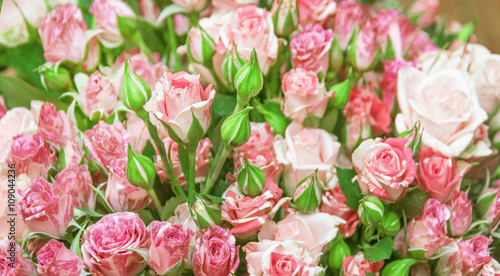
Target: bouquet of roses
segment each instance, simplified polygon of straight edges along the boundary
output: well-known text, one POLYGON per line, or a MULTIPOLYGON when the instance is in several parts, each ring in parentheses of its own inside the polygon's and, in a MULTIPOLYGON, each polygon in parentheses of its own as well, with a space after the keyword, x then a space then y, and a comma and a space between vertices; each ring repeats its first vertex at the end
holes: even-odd
POLYGON ((247 275, 500 275, 500 235, 500 173, 498 154, 500 147, 500 57, 475 42, 474 24, 448 23, 437 15, 438 0, 420 0, 405 8, 396 1, 270 0, 78 0, 3 0, 0 16, 0 169, 0 275, 185 275, 208 276, 247 275))

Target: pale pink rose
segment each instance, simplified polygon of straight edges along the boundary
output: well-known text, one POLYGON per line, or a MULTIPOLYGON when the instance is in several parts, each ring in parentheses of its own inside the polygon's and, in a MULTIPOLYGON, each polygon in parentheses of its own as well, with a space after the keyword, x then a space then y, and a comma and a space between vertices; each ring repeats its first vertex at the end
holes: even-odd
POLYGON ((84 61, 82 63, 82 71, 86 72, 88 71, 92 71, 99 65, 100 55, 100 50, 98 42, 98 41, 95 37, 90 39, 88 43, 88 49, 87 54, 84 61))
POLYGON ((191 142, 188 137, 188 133, 193 123, 193 116, 198 120, 203 132, 198 134, 203 137, 209 127, 211 112, 211 106, 215 96, 215 92, 210 84, 205 90, 201 84, 201 77, 198 75, 193 75, 186 72, 171 73, 166 71, 163 76, 156 85, 153 96, 149 103, 154 106, 149 108, 163 121, 168 124, 178 138, 185 143, 191 142))
POLYGON ((136 114, 132 112, 128 112, 126 115, 126 129, 129 134, 130 138, 130 143, 134 152, 142 152, 148 142, 150 142, 153 144, 151 137, 147 128, 143 120, 136 115, 136 114))
POLYGON ((453 275, 476 276, 481 271, 485 263, 489 263, 492 258, 489 255, 488 245, 492 243, 493 239, 492 238, 488 238, 482 235, 477 235, 468 240, 457 240, 452 244, 455 250, 452 250, 440 258, 437 268, 437 272, 441 274, 450 273, 447 275, 453 275))
MULTIPOLYGON (((128 50, 124 51, 116 60, 113 66, 113 69, 121 74, 124 72, 125 60, 129 57, 132 66, 139 77, 143 79, 147 83, 152 91, 155 87, 155 86, 159 79, 163 76, 164 72, 168 70, 167 66, 161 62, 161 55, 158 53, 152 53, 151 56, 152 60, 138 48, 128 50)), ((120 91, 121 89, 121 83, 120 85, 120 91)))
POLYGON ((38 275, 36 267, 32 264, 30 260, 23 257, 23 252, 20 246, 14 241, 6 239, 2 239, 4 240, 0 240, 0 275, 5 276, 34 276, 38 275), (13 262, 15 264, 12 266, 13 262))
POLYGON ((237 10, 238 8, 250 5, 258 5, 260 1, 254 0, 212 0, 211 3, 213 7, 216 12, 223 13, 237 10))
POLYGON ((335 35, 331 29, 324 29, 318 24, 315 25, 311 24, 303 28, 301 32, 296 35, 291 39, 290 48, 292 59, 293 68, 299 67, 310 71, 317 72, 321 71, 325 74, 329 66, 329 52, 335 35))
POLYGON ((407 230, 407 239, 409 243, 409 249, 410 253, 413 253, 418 256, 428 258, 432 255, 440 250, 444 246, 450 243, 452 239, 446 236, 447 232, 446 228, 448 219, 450 218, 450 214, 445 205, 434 199, 428 199, 421 214, 418 218, 413 219, 409 222, 407 230))
POLYGON ((40 135, 33 133, 26 132, 14 138, 8 160, 16 165, 16 174, 27 174, 30 178, 45 177, 48 171, 55 159, 55 150, 51 147, 47 146, 40 135))
POLYGON ((56 276, 62 275, 71 276, 79 276, 83 271, 84 265, 82 259, 72 251, 66 248, 64 244, 54 239, 52 239, 41 248, 36 254, 38 265, 37 270, 39 275, 56 276))
POLYGON ((95 17, 95 24, 94 28, 97 30, 102 30, 102 32, 97 36, 101 43, 107 48, 114 48, 121 45, 123 42, 123 38, 118 25, 118 16, 123 17, 128 17, 132 20, 135 20, 136 15, 129 5, 121 0, 95 0, 89 8, 89 13, 95 17))
POLYGON ((107 76, 102 75, 99 71, 95 71, 92 75, 88 76, 82 73, 75 76, 75 81, 79 87, 80 97, 80 104, 85 114, 91 118, 97 116, 98 119, 101 115, 108 116, 113 112, 118 101, 118 94, 110 80, 107 76))
POLYGON ((81 148, 80 143, 75 140, 69 140, 71 141, 67 141, 63 149, 64 151, 64 160, 66 167, 77 166, 79 165, 81 160, 83 157, 83 152, 81 148))
POLYGON ((71 121, 63 110, 57 111, 56 107, 53 103, 49 102, 45 102, 42 106, 39 114, 38 123, 37 133, 46 141, 57 146, 62 146, 66 141, 71 140, 76 136, 76 132, 73 126, 71 121))
POLYGON ((158 18, 160 14, 160 10, 158 6, 156 5, 154 0, 139 0, 138 3, 140 13, 143 18, 148 22, 153 25, 156 25, 157 21, 158 18))
POLYGON ((198 12, 202 10, 206 7, 207 1, 205 0, 173 0, 172 2, 183 9, 189 13, 194 12, 198 12))
POLYGON ((304 245, 308 248, 312 258, 317 262, 324 246, 332 240, 337 234, 339 224, 344 223, 344 220, 326 213, 321 213, 305 214, 297 213, 295 214, 289 214, 282 220, 277 223, 273 221, 267 221, 262 227, 258 235, 259 241, 266 240, 264 239, 279 241, 292 240, 300 243, 304 245))
POLYGON ((351 65, 357 70, 363 72, 368 71, 375 67, 379 59, 379 43, 377 40, 380 30, 375 18, 366 21, 361 25, 356 37, 353 38, 354 42, 353 41, 354 52, 349 53, 350 61, 351 65))
POLYGON ((216 225, 215 226, 199 231, 197 239, 197 243, 193 253, 192 265, 194 274, 198 276, 225 276, 235 272, 239 264, 239 246, 236 246, 235 238, 229 231, 216 225))
POLYGON ((36 29, 47 13, 47 4, 43 1, 38 1, 34 2, 31 0, 6 0, 1 4, 0 23, 0 45, 8 47, 15 47, 18 45, 28 42, 30 34, 28 30, 27 23, 36 29))
POLYGON ((286 241, 279 241, 263 240, 259 242, 249 242, 243 247, 243 251, 246 253, 247 267, 249 275, 256 276, 262 276, 266 275, 281 276, 291 275, 302 276, 312 276, 321 275, 324 269, 316 265, 313 259, 308 251, 307 247, 295 241, 288 240, 286 241))
POLYGON ((357 227, 360 223, 358 212, 345 204, 347 200, 341 189, 339 184, 332 189, 324 191, 322 195, 322 200, 319 209, 319 211, 342 218, 346 222, 339 225, 339 232, 345 237, 351 237, 354 233, 357 227))
POLYGON ((436 22, 439 17, 439 0, 417 0, 412 6, 410 10, 411 15, 419 16, 417 25, 421 28, 425 28, 429 27, 432 23, 436 22))
POLYGON ((424 190, 429 192, 429 196, 438 200, 444 203, 448 202, 451 198, 454 191, 459 191, 461 181, 463 177, 471 167, 467 162, 447 157, 428 148, 423 148, 418 155, 419 164, 418 171, 418 175, 419 187, 424 190))
POLYGON ((150 198, 146 190, 143 188, 131 185, 126 176, 127 160, 125 156, 124 158, 111 160, 109 168, 110 170, 108 181, 106 185, 105 194, 106 199, 115 212, 121 212, 128 211, 132 212, 141 210, 149 202, 150 198))
POLYGON ((220 38, 222 43, 226 49, 232 44, 236 45, 238 53, 247 61, 250 59, 251 53, 255 49, 260 67, 264 75, 267 74, 270 66, 277 58, 279 45, 277 37, 274 32, 274 27, 272 21, 272 13, 256 6, 246 6, 238 9, 231 24, 227 24, 220 30, 220 38))
POLYGON ((250 122, 251 129, 251 133, 248 141, 243 145, 237 148, 237 151, 243 153, 269 151, 273 149, 274 136, 269 123, 268 122, 260 123, 250 122))
POLYGON ((448 70, 443 70, 428 76, 413 67, 407 67, 399 69, 398 80, 398 100, 401 113, 396 116, 395 123, 397 129, 400 133, 413 127, 416 122, 420 121, 423 130, 422 139, 422 144, 450 157, 459 156, 467 147, 474 137, 474 132, 487 118, 486 112, 480 107, 474 86, 468 75, 461 71, 452 69, 448 70))
POLYGON ((488 259, 490 260, 485 260, 485 263, 482 270, 480 271, 481 275, 486 276, 498 276, 500 273, 500 264, 493 258, 488 259))
POLYGON ((397 250, 402 256, 407 257, 409 256, 408 251, 408 244, 406 240, 406 231, 407 230, 403 229, 399 231, 394 238, 394 241, 393 250, 397 250))
POLYGON ((500 101, 500 55, 496 54, 487 54, 483 49, 479 50, 474 48, 478 48, 485 47, 475 44, 467 46, 471 50, 473 55, 471 65, 469 70, 473 80, 477 93, 480 105, 485 111, 489 113, 493 111, 500 101), (480 53, 483 50, 482 55, 480 53))
POLYGON ((197 232, 198 228, 197 224, 192 217, 187 203, 184 203, 177 206, 174 212, 174 214, 168 221, 169 223, 176 224, 180 224, 189 227, 190 231, 197 232))
POLYGON ((174 31, 177 35, 181 36, 186 35, 189 30, 189 24, 190 24, 188 19, 185 15, 181 14, 175 14, 173 19, 174 23, 174 31))
POLYGON ((18 214, 19 212, 18 206, 9 206, 9 200, 11 205, 13 202, 12 196, 9 197, 9 193, 15 195, 15 202, 18 202, 20 197, 19 191, 23 191, 27 189, 31 180, 26 174, 15 175, 15 178, 9 176, 9 170, 12 170, 4 163, 0 161, 0 239, 7 239, 10 235, 14 235, 17 240, 21 240, 28 234, 28 226, 21 220, 16 218, 15 223, 11 221, 12 217, 8 214, 18 214), (12 187, 13 178, 15 181, 15 186, 13 190, 10 190, 12 187))
POLYGON ((336 10, 337 5, 335 1, 331 0, 298 0, 297 3, 299 10, 299 22, 301 26, 305 26, 311 24, 319 24, 323 25, 329 17, 333 16, 336 10))
POLYGON ((56 9, 49 13, 41 23, 38 30, 41 38, 44 51, 44 56, 47 61, 51 63, 57 63, 67 60, 78 64, 84 60, 86 48, 86 39, 85 34, 88 28, 83 18, 81 10, 73 4, 69 3, 63 5, 59 5, 56 9))
POLYGON ((449 225, 450 235, 455 236, 460 236, 464 234, 468 229, 471 224, 472 220, 472 202, 467 198, 467 194, 462 191, 455 191, 450 201, 446 206, 450 213, 450 221, 449 225))
POLYGON ((348 0, 350 1, 342 1, 338 3, 337 9, 335 17, 335 29, 340 49, 344 51, 346 50, 355 29, 357 26, 359 28, 371 15, 369 9, 365 6, 360 4, 356 1, 348 0))
POLYGON ((273 151, 265 151, 261 152, 240 153, 235 160, 235 171, 239 172, 245 162, 245 155, 250 162, 261 169, 264 173, 265 178, 267 183, 272 182, 276 182, 283 168, 283 165, 278 163, 278 162, 273 151))
POLYGON ((322 118, 326 109, 329 97, 334 97, 334 93, 327 93, 324 83, 320 82, 315 72, 304 70, 306 69, 299 68, 293 69, 282 76, 282 88, 284 96, 284 100, 283 111, 285 115, 301 124, 308 114, 311 114, 317 117, 322 118))
POLYGON ((127 146, 130 141, 130 138, 122 123, 116 122, 111 125, 101 121, 92 128, 83 132, 87 138, 84 141, 85 145, 89 150, 91 152, 92 156, 104 169, 109 170, 108 166, 110 166, 112 160, 120 159, 127 156, 127 146))
POLYGON ((346 276, 363 276, 367 273, 371 273, 379 276, 379 272, 384 265, 384 261, 375 262, 365 258, 363 252, 359 252, 355 255, 346 257, 343 262, 343 274, 346 276))
POLYGON ((283 191, 275 183, 271 183, 266 186, 265 192, 264 190, 261 195, 253 197, 243 195, 241 193, 236 185, 231 186, 224 194, 223 197, 225 201, 222 205, 222 219, 230 223, 233 227, 230 232, 237 237, 243 239, 255 237, 264 223, 267 221, 272 219, 280 207, 286 205, 290 202, 290 198, 282 198, 283 191))
POLYGON ((56 181, 55 184, 64 194, 68 194, 74 199, 75 207, 82 208, 87 207, 94 210, 95 200, 95 194, 91 187, 92 185, 92 179, 90 173, 86 164, 85 165, 68 167, 59 172, 55 177, 56 181))
POLYGON ((383 62, 384 72, 380 82, 382 93, 382 101, 388 106, 389 110, 392 110, 396 93, 397 95, 397 81, 399 69, 406 66, 411 66, 420 69, 420 65, 415 61, 407 61, 401 58, 395 58, 397 59, 388 60, 383 62))
POLYGON ((148 254, 149 265, 160 275, 164 275, 167 271, 179 262, 184 259, 184 261, 188 262, 189 250, 191 239, 195 234, 188 227, 180 224, 172 224, 168 222, 152 221, 147 228, 150 234, 151 244, 148 254))
POLYGON ((0 120, 6 115, 7 111, 7 109, 3 96, 0 96, 0 120))
POLYGON ((359 146, 353 153, 352 160, 355 169, 358 173, 356 178, 363 193, 367 195, 376 197, 385 200, 389 202, 393 202, 404 196, 406 191, 416 176, 416 165, 412 157, 413 153, 412 149, 406 146, 407 140, 404 138, 394 138, 384 139, 378 138, 364 141, 359 146))
POLYGON ((0 160, 5 160, 10 152, 12 143, 15 137, 24 132, 35 132, 37 128, 37 124, 35 120, 35 115, 27 109, 23 107, 17 107, 8 111, 0 120, 0 129, 2 130, 0 134, 0 144, 3 145, 0 149, 0 160))
POLYGON ((28 189, 20 192, 20 199, 18 203, 19 210, 19 214, 21 218, 32 232, 41 232, 56 237, 63 237, 66 229, 69 224, 73 219, 73 213, 74 201, 70 195, 58 195, 56 186, 42 178, 38 178, 31 181, 28 189))
POLYGON ((118 213, 108 214, 96 223, 89 226, 83 236, 81 250, 84 262, 89 271, 104 275, 115 275, 119 276, 136 275, 146 267, 147 263, 140 254, 126 249, 143 249, 147 250, 149 247, 149 234, 144 223, 136 213, 126 212, 120 212, 118 213))
POLYGON ((322 181, 325 188, 331 188, 336 184, 335 169, 335 165, 341 145, 336 141, 336 137, 324 130, 320 129, 302 127, 299 123, 292 122, 286 129, 285 139, 277 139, 274 145, 277 162, 283 164, 286 183, 284 192, 288 195, 293 195, 296 187, 299 182, 313 173, 318 169, 318 178, 322 181))

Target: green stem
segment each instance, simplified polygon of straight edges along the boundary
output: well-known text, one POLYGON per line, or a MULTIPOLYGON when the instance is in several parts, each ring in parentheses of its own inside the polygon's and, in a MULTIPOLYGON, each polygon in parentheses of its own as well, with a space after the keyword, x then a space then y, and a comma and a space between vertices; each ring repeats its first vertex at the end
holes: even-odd
POLYGON ((214 161, 216 165, 212 173, 209 174, 208 182, 207 183, 203 192, 203 194, 208 194, 212 188, 215 183, 216 179, 217 179, 224 164, 231 150, 227 149, 225 145, 221 145, 218 152, 215 160, 214 161))
POLYGON ((141 33, 140 32, 136 32, 136 33, 133 37, 134 42, 138 45, 142 52, 151 60, 152 60, 152 55, 151 51, 147 45, 146 44, 141 33))
POLYGON ((175 34, 174 29, 173 17, 171 16, 166 19, 167 25, 167 29, 169 36, 169 41, 171 53, 170 54, 174 56, 174 63, 175 61, 174 68, 174 72, 178 72, 182 70, 180 57, 177 53, 177 39, 175 34))
POLYGON ((156 208, 158 209, 160 215, 163 211, 163 207, 153 188, 146 190, 149 195, 151 198, 156 208))
POLYGON ((188 199, 189 207, 193 205, 195 201, 195 181, 196 175, 195 177, 196 167, 196 147, 187 147, 188 156, 189 164, 189 174, 187 175, 188 181, 188 199))
POLYGON ((237 96, 237 102, 234 110, 233 113, 235 113, 242 110, 249 101, 249 99, 242 99, 241 97, 237 96))

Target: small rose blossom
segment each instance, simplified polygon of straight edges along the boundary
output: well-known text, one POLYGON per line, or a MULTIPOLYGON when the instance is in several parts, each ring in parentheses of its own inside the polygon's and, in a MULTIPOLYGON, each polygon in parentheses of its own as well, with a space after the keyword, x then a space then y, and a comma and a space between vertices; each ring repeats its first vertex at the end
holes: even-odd
POLYGON ((181 14, 175 14, 173 19, 174 23, 174 31, 177 35, 182 36, 187 34, 189 30, 190 24, 188 19, 185 15, 181 14))
POLYGON ((95 202, 95 194, 91 187, 92 183, 92 179, 90 173, 86 164, 79 166, 68 167, 59 172, 55 177, 56 180, 55 185, 65 194, 71 195, 75 203, 75 207, 82 208, 86 207, 92 209, 94 208, 95 202))
POLYGON ((80 104, 85 114, 90 117, 99 116, 103 115, 108 117, 113 112, 118 101, 118 95, 110 79, 106 76, 102 75, 99 71, 95 71, 92 75, 88 76, 82 73, 78 73, 74 78, 80 93, 80 104), (97 112, 101 114, 94 114, 97 112))
POLYGON ((363 252, 359 252, 355 255, 346 257, 343 262, 343 271, 344 275, 349 276, 362 276, 367 274, 365 273, 372 273, 379 276, 379 272, 384 265, 384 261, 374 262, 365 258, 363 252))
POLYGON ((489 252, 488 246, 492 243, 493 239, 492 238, 488 238, 482 235, 477 235, 468 240, 455 240, 452 244, 451 248, 455 250, 447 250, 446 254, 440 258, 437 268, 437 272, 441 274, 446 273, 451 273, 448 275, 456 275, 473 276, 478 275, 485 263, 488 263, 493 258, 489 256, 489 252))
POLYGON ((277 182, 279 176, 283 168, 282 164, 279 164, 275 157, 274 151, 266 151, 264 152, 253 152, 245 154, 241 152, 235 159, 235 168, 236 172, 240 172, 239 171, 245 163, 245 156, 253 164, 259 168, 264 172, 265 180, 266 178, 266 183, 273 182, 277 182))
POLYGON ((197 224, 192 217, 187 202, 177 206, 172 217, 168 219, 168 222, 172 224, 181 224, 181 225, 189 227, 190 231, 197 232, 198 228, 197 224))
POLYGON ((54 239, 52 239, 41 248, 36 254, 38 262, 37 270, 39 275, 56 276, 62 275, 71 276, 79 276, 83 271, 84 265, 83 260, 72 251, 66 248, 64 244, 54 239))
POLYGON ((413 160, 413 153, 412 149, 406 147, 407 140, 404 138, 396 138, 382 139, 379 138, 367 140, 361 143, 357 149, 353 152, 352 159, 355 170, 358 172, 357 180, 363 193, 367 195, 376 197, 391 202, 393 202, 402 197, 416 176, 416 166, 413 160))
POLYGON ((154 0, 139 0, 138 3, 140 13, 143 18, 148 22, 153 25, 156 25, 157 22, 156 22, 160 14, 160 10, 158 6, 156 5, 154 0))
POLYGON ((2 131, 0 134, 0 144, 4 146, 0 148, 0 160, 4 160, 8 157, 14 138, 23 133, 26 132, 36 131, 37 125, 34 114, 27 109, 23 107, 17 107, 8 111, 0 120, 0 128, 2 131))
POLYGON ((464 234, 468 229, 471 224, 472 220, 472 202, 467 198, 467 194, 462 191, 459 192, 455 191, 450 201, 446 206, 450 212, 450 225, 449 229, 452 236, 460 236, 464 234))
POLYGON ((245 153, 258 152, 269 151, 273 149, 274 136, 269 123, 268 122, 260 123, 250 122, 251 129, 251 133, 248 141, 243 145, 237 148, 237 151, 241 153, 245 153))
POLYGON ((49 102, 43 104, 39 114, 38 122, 38 126, 37 133, 46 141, 57 146, 62 146, 66 141, 74 139, 76 135, 75 130, 69 118, 64 111, 57 111, 55 105, 49 102))
POLYGON ((309 24, 319 24, 323 25, 327 21, 329 17, 333 16, 336 10, 337 5, 335 1, 331 0, 297 0, 297 4, 299 9, 299 15, 300 19, 299 22, 301 26, 305 26, 309 24))
POLYGON ((79 166, 80 162, 83 157, 83 152, 81 148, 80 143, 75 140, 70 140, 72 141, 67 141, 63 149, 64 151, 64 161, 66 165, 66 167, 79 166))
POLYGON ((477 210, 483 214, 482 219, 486 220, 491 223, 491 231, 494 232, 498 227, 500 223, 500 191, 498 187, 494 188, 488 188, 483 191, 479 197, 478 201, 490 201, 489 205, 485 206, 483 210, 477 210))
POLYGON ((34 276, 38 275, 36 267, 32 264, 30 260, 23 257, 23 252, 20 245, 14 241, 6 238, 1 240, 0 241, 0 274, 3 276, 34 276))
POLYGON ((136 213, 124 212, 120 212, 106 215, 96 223, 89 226, 83 236, 82 241, 81 250, 84 262, 89 271, 99 273, 103 275, 115 275, 119 276, 136 275, 145 268, 147 264, 139 253, 133 252, 127 249, 149 249, 149 234, 144 223, 136 213))
POLYGON ((335 35, 331 29, 323 29, 321 25, 315 24, 317 25, 308 25, 298 34, 291 39, 290 46, 293 67, 296 67, 315 72, 321 71, 325 74, 328 69, 329 63, 329 52, 335 35))
POLYGON ((339 42, 339 47, 344 51, 346 50, 354 31, 356 27, 360 27, 370 16, 370 12, 365 6, 360 4, 356 1, 342 1, 338 3, 335 19, 335 29, 339 42))
POLYGON ((73 218, 73 212, 74 202, 72 197, 66 194, 59 196, 54 185, 46 181, 43 177, 30 181, 29 189, 20 192, 20 199, 18 203, 20 213, 19 214, 21 218, 32 232, 41 232, 56 237, 63 237, 67 227, 73 218))
POLYGON ((324 191, 322 197, 322 201, 320 205, 319 210, 321 212, 327 213, 341 218, 347 222, 339 225, 339 232, 345 237, 349 237, 353 235, 355 231, 357 226, 360 222, 358 212, 345 204, 347 200, 341 189, 339 184, 332 189, 324 191))
POLYGON ((118 25, 118 16, 132 18, 129 20, 135 20, 136 15, 130 6, 121 0, 95 0, 89 8, 89 13, 95 17, 95 24, 94 29, 104 31, 97 36, 101 43, 107 48, 114 48, 121 45, 123 42, 123 38, 118 25))
POLYGON ((85 145, 91 153, 93 158, 108 171, 112 160, 120 159, 127 156, 127 145, 130 140, 130 138, 124 127, 120 122, 116 122, 111 125, 107 124, 102 120, 91 129, 84 131, 86 137, 85 141, 85 145))
POLYGON ((24 133, 14 138, 11 148, 11 151, 8 158, 10 162, 16 164, 16 173, 21 174, 26 173, 30 178, 45 177, 55 158, 55 156, 53 148, 49 148, 45 143, 40 135, 33 133, 24 133))
POLYGON ((439 4, 439 0, 417 0, 412 6, 410 10, 410 14, 419 16, 417 24, 420 28, 424 29, 430 26, 432 23, 436 22, 439 17, 439 10, 438 12, 439 4))

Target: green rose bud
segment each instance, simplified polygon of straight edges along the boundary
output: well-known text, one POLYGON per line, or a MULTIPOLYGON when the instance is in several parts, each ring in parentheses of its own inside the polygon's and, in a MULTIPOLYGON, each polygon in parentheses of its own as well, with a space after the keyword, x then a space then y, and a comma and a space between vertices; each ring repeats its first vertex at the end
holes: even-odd
POLYGON ((61 67, 55 67, 52 65, 46 64, 39 67, 38 71, 41 76, 41 81, 44 86, 48 89, 58 92, 65 92, 69 86, 71 78, 69 72, 65 68, 61 67))
POLYGON ((238 147, 246 143, 250 137, 251 129, 249 118, 249 111, 253 108, 248 107, 238 112, 234 113, 224 120, 221 127, 221 139, 228 147, 233 148, 238 147))
POLYGON ((329 90, 334 92, 335 93, 334 102, 334 106, 343 109, 347 103, 349 99, 350 95, 350 88, 349 79, 346 80, 331 87, 329 90))
POLYGON ((358 208, 358 214, 360 219, 363 224, 370 226, 374 226, 379 223, 382 219, 384 215, 384 207, 381 201, 374 197, 367 196, 361 200, 360 204, 358 208))
POLYGON ((297 210, 303 213, 313 213, 318 207, 321 201, 321 192, 319 180, 317 177, 317 169, 313 174, 299 182, 295 190, 293 197, 294 202, 297 210))
POLYGON ((235 76, 237 72, 246 62, 244 58, 237 51, 236 45, 232 42, 227 49, 222 65, 222 74, 225 79, 231 84, 233 84, 235 76))
POLYGON ((194 219, 197 223, 201 230, 215 225, 220 225, 222 221, 221 220, 221 212, 220 205, 209 202, 198 196, 197 199, 193 206, 194 219))
POLYGON ((194 62, 206 65, 211 66, 212 62, 212 58, 215 53, 215 43, 212 38, 208 35, 204 29, 199 26, 197 26, 190 29, 187 41, 188 55, 194 62))
POLYGON ((411 266, 419 262, 420 261, 418 261, 414 259, 400 259, 402 260, 397 260, 390 263, 385 266, 381 273, 382 276, 402 276, 409 275, 410 270, 411 266))
POLYGON ((130 60, 128 57, 125 62, 124 74, 122 86, 122 99, 125 106, 130 109, 136 111, 142 109, 145 103, 150 99, 151 95, 151 91, 149 87, 144 80, 137 75, 133 67, 130 67, 130 60), (129 68, 131 68, 132 74, 129 68))
POLYGON ((236 74, 234 80, 234 84, 237 91, 238 96, 245 101, 248 102, 249 99, 255 96, 262 90, 263 84, 263 74, 260 68, 257 57, 255 49, 254 49, 251 54, 250 60, 239 69, 236 74))
POLYGON ((245 163, 243 167, 238 174, 237 178, 239 190, 244 194, 250 196, 255 196, 260 195, 265 184, 265 176, 262 170, 258 167, 248 160, 247 156, 245 156, 245 163))
POLYGON ((344 53, 340 47, 338 40, 338 36, 336 34, 335 37, 332 43, 332 48, 331 46, 329 55, 330 53, 329 65, 331 70, 335 72, 339 72, 341 70, 344 63, 344 53))
POLYGON ((401 225, 399 217, 393 212, 387 212, 383 217, 381 221, 378 225, 377 227, 379 233, 383 233, 386 236, 395 236, 399 231, 401 227, 401 225))
POLYGON ((299 11, 296 0, 281 0, 276 11, 273 16, 273 22, 274 26, 275 34, 280 37, 288 37, 292 32, 296 30, 299 23, 299 11))
POLYGON ((350 249, 348 245, 341 239, 339 239, 335 246, 330 253, 328 261, 330 267, 335 268, 333 269, 338 269, 342 268, 343 262, 345 258, 346 257, 351 255, 350 249))
POLYGON ((126 173, 127 178, 132 185, 137 186, 143 188, 147 190, 152 189, 156 175, 156 169, 153 161, 148 158, 147 157, 133 152, 129 143, 128 150, 128 160, 127 164, 126 173))

